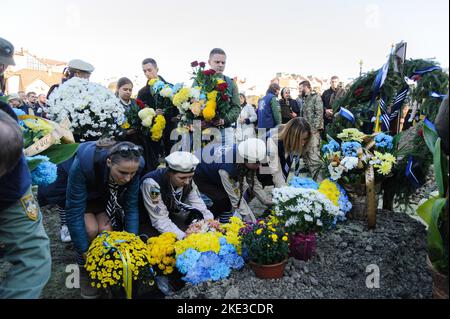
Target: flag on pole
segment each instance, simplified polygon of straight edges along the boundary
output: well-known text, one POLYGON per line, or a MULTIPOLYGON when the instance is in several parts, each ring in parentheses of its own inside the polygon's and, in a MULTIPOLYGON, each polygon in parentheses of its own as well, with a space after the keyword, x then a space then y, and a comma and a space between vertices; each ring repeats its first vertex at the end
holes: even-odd
POLYGON ((413 73, 410 77, 410 78, 415 75, 423 75, 423 74, 437 70, 439 70, 443 69, 439 66, 432 66, 427 68, 418 70, 413 72, 413 73))
POLYGON ((400 70, 402 67, 405 61, 406 57, 406 53, 407 43, 402 41, 396 45, 394 57, 394 71, 396 72, 400 72, 400 70))
POLYGON ((354 124, 355 122, 355 117, 351 111, 341 106, 340 108, 339 115, 350 121, 350 122, 354 124))
POLYGON ((378 105, 377 112, 375 122, 374 133, 382 132, 381 131, 381 127, 380 123, 381 111, 380 101, 379 100, 378 105))
POLYGON ((393 46, 386 62, 380 69, 377 74, 374 82, 372 88, 372 98, 371 105, 375 100, 375 99, 378 94, 380 89, 384 83, 385 79, 386 79, 389 67, 389 64, 391 56, 392 56, 394 47, 393 46))
POLYGON ((393 106, 392 106, 390 115, 389 117, 390 121, 392 121, 397 117, 404 102, 407 96, 407 94, 409 90, 409 86, 407 85, 399 91, 396 96, 394 100, 393 106))
POLYGON ((388 113, 386 104, 383 97, 382 96, 379 102, 379 109, 381 120, 381 131, 385 132, 390 130, 390 118, 389 113, 388 113))

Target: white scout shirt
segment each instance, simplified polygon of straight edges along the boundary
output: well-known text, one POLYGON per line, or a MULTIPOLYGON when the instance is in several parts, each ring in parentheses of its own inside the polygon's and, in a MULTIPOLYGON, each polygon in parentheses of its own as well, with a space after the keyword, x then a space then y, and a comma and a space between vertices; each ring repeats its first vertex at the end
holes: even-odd
MULTIPOLYGON (((229 175, 227 171, 223 170, 218 170, 219 174, 221 178, 222 184, 231 202, 232 208, 237 216, 246 221, 257 221, 251 209, 245 199, 243 197, 238 208, 238 205, 240 196, 239 185, 238 181, 236 181, 229 175)), ((273 204, 268 196, 265 192, 261 184, 255 175, 254 179, 255 178, 253 190, 256 196, 263 204, 268 206, 273 204)), ((243 193, 250 187, 249 186, 246 180, 244 180, 243 193)))
MULTIPOLYGON (((160 195, 154 198, 150 196, 152 189, 160 189, 159 184, 151 178, 146 178, 141 186, 141 189, 145 207, 148 213, 153 227, 155 227, 160 233, 171 232, 175 233, 179 240, 185 237, 185 234, 176 223, 169 218, 169 212, 160 195)), ((208 209, 199 195, 198 189, 194 182, 192 182, 192 190, 187 197, 185 203, 197 209, 202 213, 205 220, 214 218, 213 214, 208 209)), ((176 200, 177 200, 177 197, 181 198, 182 189, 181 187, 174 191, 176 200)), ((179 214, 182 220, 188 217, 188 213, 181 211, 179 214)))

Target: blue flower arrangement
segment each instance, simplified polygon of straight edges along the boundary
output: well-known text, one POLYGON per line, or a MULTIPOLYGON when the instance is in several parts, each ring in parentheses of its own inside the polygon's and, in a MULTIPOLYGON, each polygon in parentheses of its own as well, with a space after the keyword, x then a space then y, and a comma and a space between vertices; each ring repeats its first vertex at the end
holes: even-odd
POLYGON ((295 176, 290 180, 289 185, 290 186, 297 188, 306 188, 313 189, 317 190, 319 186, 315 181, 309 178, 295 176))
POLYGON ((389 151, 392 150, 393 146, 393 137, 384 133, 381 133, 375 136, 375 146, 380 149, 385 149, 389 151))
POLYGON ((357 153, 358 149, 362 147, 360 143, 358 142, 343 142, 342 145, 342 152, 344 156, 357 157, 357 153))
POLYGON ((322 153, 325 154, 337 152, 340 150, 340 146, 339 145, 335 140, 331 140, 328 144, 325 144, 322 148, 322 153))
POLYGON ((191 248, 187 249, 184 253, 178 256, 176 262, 176 266, 180 272, 185 275, 182 279, 194 285, 210 280, 216 281, 228 277, 232 269, 241 269, 244 264, 244 260, 237 252, 234 246, 227 243, 226 239, 223 236, 220 240, 220 250, 218 254, 212 251, 200 252, 191 248))
POLYGON ((27 160, 34 159, 41 159, 43 160, 36 168, 31 171, 32 183, 33 185, 44 186, 51 184, 56 181, 57 175, 57 165, 49 161, 49 157, 41 155, 37 155, 32 157, 28 157, 27 160))
POLYGON ((160 89, 164 88, 165 84, 163 81, 159 80, 154 83, 152 88, 154 93, 156 94, 160 89))
POLYGON ((352 209, 352 203, 351 203, 345 190, 342 186, 337 183, 333 181, 335 183, 339 190, 340 194, 338 202, 339 204, 340 211, 344 213, 344 215, 338 215, 337 217, 337 221, 345 221, 346 219, 345 215, 352 209))

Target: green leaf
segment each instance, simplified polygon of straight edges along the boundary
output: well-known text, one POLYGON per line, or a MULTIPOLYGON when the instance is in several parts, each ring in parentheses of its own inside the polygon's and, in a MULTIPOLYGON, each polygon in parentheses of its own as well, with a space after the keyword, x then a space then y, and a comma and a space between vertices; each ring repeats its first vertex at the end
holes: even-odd
POLYGON ((429 128, 425 125, 423 125, 423 129, 424 139, 431 153, 434 153, 434 150, 436 141, 438 138, 437 132, 436 132, 429 128))
POLYGON ((443 171, 441 160, 441 138, 438 138, 435 143, 433 158, 434 169, 435 173, 435 177, 439 192, 439 197, 444 197, 445 193, 443 171))
POLYGON ((429 226, 428 233, 428 254, 432 262, 439 260, 444 257, 444 253, 443 240, 439 230, 438 224, 440 215, 445 205, 446 199, 444 198, 437 198, 432 207, 432 221, 429 226))
POLYGON ((80 144, 76 143, 71 143, 73 144, 57 144, 53 145, 46 150, 40 153, 40 155, 44 155, 49 157, 50 161, 55 164, 58 164, 63 162, 67 160, 73 156, 77 150, 80 144))
POLYGON ((30 158, 32 159, 27 160, 27 164, 30 172, 34 170, 40 164, 46 160, 44 159, 34 158, 30 158))
POLYGON ((417 214, 429 227, 432 222, 432 209, 433 205, 438 198, 437 197, 433 197, 431 198, 430 198, 419 206, 416 211, 417 214))

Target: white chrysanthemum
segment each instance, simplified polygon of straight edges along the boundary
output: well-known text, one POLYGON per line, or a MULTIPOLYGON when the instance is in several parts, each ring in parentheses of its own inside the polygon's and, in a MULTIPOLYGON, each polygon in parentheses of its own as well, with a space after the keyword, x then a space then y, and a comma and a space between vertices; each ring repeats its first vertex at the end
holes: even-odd
POLYGON ((145 108, 139 111, 138 114, 139 118, 143 121, 148 118, 150 118, 150 122, 151 121, 156 113, 155 113, 154 109, 147 107, 145 107, 145 108))
POLYGON ((53 91, 48 100, 48 113, 50 118, 58 122, 68 118, 75 133, 79 134, 84 137, 94 136, 113 135, 116 133, 116 129, 111 130, 111 126, 119 123, 118 119, 123 118, 125 110, 116 96, 106 88, 96 83, 90 82, 84 79, 74 77, 66 81, 53 91), (100 122, 105 122, 105 125, 99 125, 100 122))
POLYGON ((336 167, 335 167, 330 164, 329 163, 328 170, 330 174, 330 179, 334 181, 336 181, 341 177, 343 173, 345 168, 344 167, 340 165, 336 167))
POLYGON ((153 121, 153 117, 148 117, 142 120, 142 125, 145 127, 149 127, 151 126, 153 121))
POLYGON ((356 167, 357 167, 358 162, 358 158, 356 157, 346 156, 341 160, 340 165, 344 166, 347 171, 349 171, 356 167))
POLYGON ((295 225, 299 220, 300 219, 296 216, 290 216, 292 217, 288 218, 285 224, 286 227, 288 227, 292 225, 295 225))

